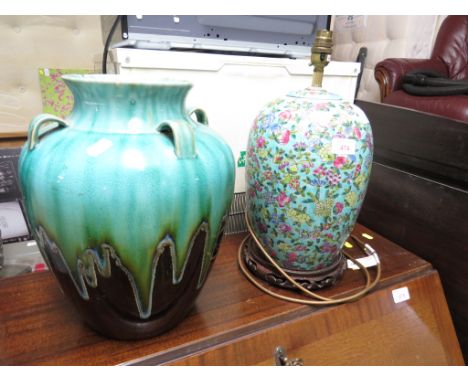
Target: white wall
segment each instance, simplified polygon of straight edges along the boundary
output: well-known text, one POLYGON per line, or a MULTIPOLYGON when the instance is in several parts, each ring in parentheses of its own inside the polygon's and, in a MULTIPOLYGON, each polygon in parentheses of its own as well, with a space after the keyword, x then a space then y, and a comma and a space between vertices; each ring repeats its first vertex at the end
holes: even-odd
POLYGON ((100 20, 100 16, 0 16, 0 132, 25 131, 31 118, 42 111, 42 106, 38 70, 40 68, 83 69, 94 69, 94 55, 103 50, 100 20))

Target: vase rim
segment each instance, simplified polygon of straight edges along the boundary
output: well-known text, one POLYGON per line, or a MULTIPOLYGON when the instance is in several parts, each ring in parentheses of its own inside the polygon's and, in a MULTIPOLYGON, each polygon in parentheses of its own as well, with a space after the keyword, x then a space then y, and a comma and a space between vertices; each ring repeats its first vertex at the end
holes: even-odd
POLYGON ((334 101, 341 101, 343 100, 341 96, 334 93, 332 93, 321 87, 310 86, 305 88, 293 91, 291 91, 286 95, 289 97, 298 98, 302 98, 312 100, 323 101, 327 100, 334 101))
POLYGON ((171 87, 175 86, 180 87, 192 87, 192 83, 188 81, 170 78, 156 78, 149 76, 133 75, 111 74, 68 74, 61 76, 65 81, 85 83, 92 83, 122 85, 131 85, 154 86, 171 87))

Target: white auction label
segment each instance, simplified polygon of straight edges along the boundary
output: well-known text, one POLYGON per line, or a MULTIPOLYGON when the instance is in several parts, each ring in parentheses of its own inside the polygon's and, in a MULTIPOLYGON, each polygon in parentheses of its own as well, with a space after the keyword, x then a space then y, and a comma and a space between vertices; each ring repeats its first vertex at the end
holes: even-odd
POLYGON ((333 154, 340 155, 354 155, 356 151, 356 142, 354 139, 340 138, 333 138, 332 140, 332 144, 331 151, 333 154))
POLYGON ((401 287, 403 288, 399 288, 392 291, 393 298, 395 303, 398 303, 409 300, 410 298, 410 296, 409 291, 407 287, 401 287))
MULTIPOLYGON (((367 268, 372 267, 377 265, 376 257, 372 256, 371 256, 355 259, 357 261, 364 267, 367 268)), ((360 269, 358 265, 356 265, 353 261, 348 259, 347 262, 347 267, 350 269, 356 270, 360 269)))

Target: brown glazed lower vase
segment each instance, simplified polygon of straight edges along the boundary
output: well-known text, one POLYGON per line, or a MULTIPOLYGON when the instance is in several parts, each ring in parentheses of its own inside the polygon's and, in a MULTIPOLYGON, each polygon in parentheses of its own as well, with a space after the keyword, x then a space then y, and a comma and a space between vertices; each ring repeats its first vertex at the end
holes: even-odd
MULTIPOLYGON (((205 281, 206 277, 200 282, 206 236, 206 232, 199 231, 193 242, 188 258, 183 277, 178 283, 173 283, 172 261, 169 247, 160 255, 154 277, 151 315, 145 319, 140 318, 136 307, 134 293, 128 275, 112 259, 110 277, 104 277, 96 272, 97 281, 96 287, 87 287, 89 298, 85 299, 81 296, 68 272, 64 270, 63 264, 49 260, 54 257, 54 246, 45 245, 45 249, 48 254, 49 266, 58 280, 63 291, 71 300, 86 323, 93 329, 101 334, 114 339, 125 340, 135 340, 149 338, 160 334, 174 327, 184 319, 194 305, 195 300, 205 281)), ((223 233, 223 226, 218 236, 207 275, 216 256, 223 233)))
MULTIPOLYGON (((243 248, 241 248, 243 260, 251 272, 261 279, 274 286, 289 289, 297 289, 294 285, 278 272, 265 256, 261 252, 251 236, 244 242, 243 248)), ((334 264, 328 267, 315 271, 301 271, 289 269, 283 269, 293 280, 309 290, 313 290, 322 289, 334 285, 341 277, 346 267, 346 259, 341 253, 334 264)))

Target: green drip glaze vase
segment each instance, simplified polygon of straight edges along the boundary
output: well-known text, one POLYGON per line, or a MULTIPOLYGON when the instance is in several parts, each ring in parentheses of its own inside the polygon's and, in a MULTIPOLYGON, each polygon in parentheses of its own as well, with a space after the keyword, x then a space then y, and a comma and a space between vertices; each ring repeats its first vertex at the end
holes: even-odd
POLYGON ((116 339, 138 339, 154 336, 172 328, 187 315, 205 281, 217 251, 233 195, 235 170, 233 156, 229 147, 207 124, 207 117, 201 109, 194 110, 197 122, 185 111, 185 98, 192 85, 188 82, 165 80, 158 81, 114 75, 70 75, 62 77, 74 96, 74 109, 66 121, 46 113, 35 117, 29 126, 28 139, 22 151, 19 163, 20 181, 29 222, 41 252, 64 292, 72 301, 87 324, 102 334, 116 339))
MULTIPOLYGON (((321 88, 310 87, 298 91, 294 91, 269 103, 259 112, 250 131, 246 160, 247 212, 253 230, 262 245, 278 264, 292 277, 308 289, 318 289, 332 285, 340 278, 346 264, 341 250, 355 224, 366 193, 372 164, 373 150, 372 130, 367 117, 358 107, 321 88)), ((251 269, 266 280, 278 286, 292 287, 261 258, 254 250, 247 263, 251 269)))

